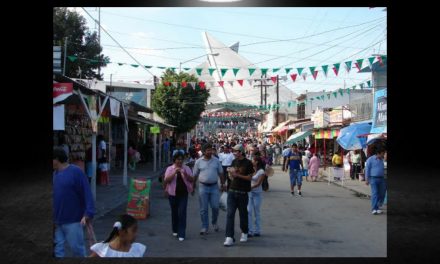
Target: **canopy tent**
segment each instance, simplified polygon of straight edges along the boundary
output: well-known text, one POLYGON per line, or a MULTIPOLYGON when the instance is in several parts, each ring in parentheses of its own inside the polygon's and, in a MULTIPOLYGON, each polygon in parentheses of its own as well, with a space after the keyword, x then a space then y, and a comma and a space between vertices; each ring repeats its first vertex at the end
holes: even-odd
POLYGON ((292 135, 287 139, 286 144, 292 144, 296 142, 300 141, 304 139, 312 134, 312 130, 307 130, 309 131, 305 131, 299 132, 297 133, 292 135))
POLYGON ((291 121, 292 120, 289 120, 285 121, 281 123, 271 131, 274 133, 282 133, 281 130, 286 131, 288 130, 286 129, 288 128, 284 129, 291 121))
POLYGON ((359 123, 357 124, 353 124, 340 130, 339 136, 337 137, 337 141, 341 147, 347 150, 352 150, 361 149, 365 147, 366 145, 366 139, 362 137, 357 136, 362 135, 368 133, 371 129, 371 124, 367 123, 359 123))

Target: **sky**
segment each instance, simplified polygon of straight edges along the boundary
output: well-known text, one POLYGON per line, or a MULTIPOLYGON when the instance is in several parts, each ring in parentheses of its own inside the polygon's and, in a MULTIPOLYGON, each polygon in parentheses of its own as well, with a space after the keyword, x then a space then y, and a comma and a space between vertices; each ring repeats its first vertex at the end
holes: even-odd
MULTIPOLYGON (((207 54, 201 34, 205 31, 226 45, 231 45, 240 41, 239 54, 262 68, 281 68, 279 75, 285 75, 284 67, 294 68, 303 67, 305 72, 309 72, 309 67, 316 66, 319 73, 315 81, 309 73, 306 79, 299 78, 294 82, 289 78, 284 84, 298 94, 306 92, 329 91, 341 88, 347 88, 371 80, 371 73, 358 73, 354 68, 348 74, 344 67, 344 62, 350 60, 365 59, 363 65, 368 65, 367 58, 375 54, 387 55, 386 11, 382 8, 289 8, 259 7, 247 8, 243 7, 231 8, 223 7, 135 8, 101 8, 101 26, 141 64, 155 66, 148 71, 140 67, 136 68, 129 65, 118 66, 118 63, 139 64, 101 29, 101 42, 103 53, 110 58, 111 63, 100 71, 104 74, 104 80, 109 81, 111 75, 113 81, 136 82, 144 83, 152 80, 152 74, 161 76, 162 70, 155 67, 159 66, 179 68, 180 63, 207 54), (334 63, 341 63, 340 73, 336 77, 332 69, 334 63), (326 78, 322 71, 321 65, 330 65, 326 78)), ((92 18, 81 8, 69 8, 75 10, 86 18, 88 27, 92 31, 98 30, 98 24, 93 20, 98 18, 98 7, 85 8, 92 18)), ((182 67, 193 68, 207 59, 204 57, 184 63, 182 67)), ((269 70, 268 77, 273 74, 269 70)))

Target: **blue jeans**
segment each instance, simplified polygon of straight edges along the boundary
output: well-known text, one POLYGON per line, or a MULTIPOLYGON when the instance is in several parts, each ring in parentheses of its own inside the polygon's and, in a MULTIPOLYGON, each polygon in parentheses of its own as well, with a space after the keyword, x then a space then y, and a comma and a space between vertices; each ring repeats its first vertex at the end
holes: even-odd
POLYGON ((172 231, 173 233, 177 233, 179 238, 185 238, 186 232, 186 222, 187 210, 188 194, 185 194, 187 195, 177 197, 175 196, 169 196, 169 201, 171 209, 172 217, 172 231))
POLYGON ((249 192, 249 199, 247 208, 248 212, 248 224, 249 234, 260 234, 261 232, 261 227, 260 229, 261 222, 260 213, 260 209, 262 201, 262 193, 260 192, 249 192), (253 213, 255 217, 255 228, 253 228, 252 217, 253 213))
POLYGON ((298 185, 299 186, 303 185, 302 184, 302 179, 301 170, 297 169, 290 169, 289 173, 290 177, 290 182, 292 186, 298 185))
POLYGON ((65 257, 65 250, 64 246, 66 241, 72 251, 74 257, 86 257, 86 251, 84 241, 84 232, 83 227, 80 222, 75 222, 77 223, 72 223, 60 225, 56 225, 54 235, 54 253, 55 257, 65 257))
POLYGON ((217 222, 219 211, 219 203, 220 195, 219 188, 217 184, 210 186, 205 185, 200 183, 199 186, 199 198, 200 212, 202 224, 202 228, 208 229, 209 225, 209 214, 208 205, 210 205, 212 212, 212 225, 217 224, 217 222))
POLYGON ((234 238, 234 227, 235 213, 237 209, 239 210, 240 226, 242 233, 248 234, 248 213, 247 208, 249 199, 248 197, 248 193, 238 193, 229 191, 227 199, 227 210, 226 233, 226 237, 230 237, 234 238))
POLYGON ((379 208, 379 204, 384 201, 385 191, 386 190, 385 185, 385 181, 383 177, 369 177, 369 183, 371 187, 371 204, 372 210, 378 210, 379 208))

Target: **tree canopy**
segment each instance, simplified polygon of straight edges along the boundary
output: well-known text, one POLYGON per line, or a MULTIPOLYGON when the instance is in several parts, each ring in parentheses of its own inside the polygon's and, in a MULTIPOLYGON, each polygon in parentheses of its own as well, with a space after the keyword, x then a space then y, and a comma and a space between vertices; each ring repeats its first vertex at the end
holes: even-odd
POLYGON ((99 80, 103 80, 103 74, 98 75, 97 70, 99 66, 104 67, 109 60, 105 55, 101 54, 102 48, 99 44, 98 36, 96 32, 91 32, 86 25, 86 19, 77 13, 69 10, 65 7, 55 7, 53 10, 53 37, 54 45, 58 46, 62 46, 62 58, 64 58, 64 50, 65 40, 67 36, 67 54, 65 75, 70 77, 81 78, 96 78, 99 80))
POLYGON ((169 124, 176 126, 176 133, 182 133, 190 131, 196 124, 199 119, 201 114, 206 108, 209 93, 206 89, 198 87, 199 80, 193 75, 182 72, 178 74, 168 68, 162 77, 162 82, 157 85, 152 100, 152 109, 169 124), (172 85, 168 86, 164 85, 165 81, 171 83, 176 82, 179 84, 177 88, 172 85), (189 85, 190 82, 196 82, 197 84, 195 88, 189 85), (181 82, 186 82, 188 83, 187 87, 181 87, 181 82))

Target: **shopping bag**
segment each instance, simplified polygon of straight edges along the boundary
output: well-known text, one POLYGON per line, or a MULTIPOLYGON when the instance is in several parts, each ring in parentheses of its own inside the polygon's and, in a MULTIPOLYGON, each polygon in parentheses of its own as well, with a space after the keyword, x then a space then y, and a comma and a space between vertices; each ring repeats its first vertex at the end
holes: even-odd
POLYGON ((227 209, 227 192, 222 192, 220 197, 219 204, 219 208, 224 211, 228 210, 227 209))

